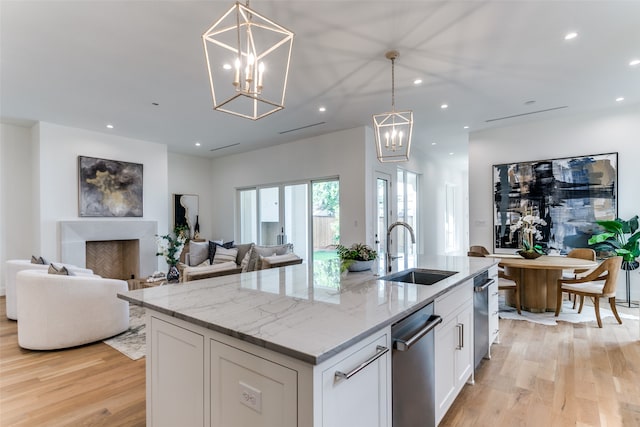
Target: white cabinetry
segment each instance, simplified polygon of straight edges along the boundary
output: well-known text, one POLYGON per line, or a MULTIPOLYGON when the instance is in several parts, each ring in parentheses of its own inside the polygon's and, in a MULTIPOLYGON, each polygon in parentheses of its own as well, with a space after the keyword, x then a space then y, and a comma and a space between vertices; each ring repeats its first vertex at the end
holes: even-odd
POLYGON ((383 335, 359 344, 353 347, 353 352, 322 371, 322 426, 348 427, 359 426, 366 427, 391 426, 391 417, 390 406, 391 402, 390 371, 391 367, 388 335, 383 335), (337 373, 352 374, 348 379, 337 373), (360 367, 366 364, 361 370, 354 372, 360 367))
POLYGON ((435 328, 435 367, 436 422, 439 423, 468 379, 472 380, 473 372, 473 289, 472 282, 468 281, 460 285, 450 292, 436 299, 434 309, 435 313, 443 318, 443 322, 435 328))
POLYGON ((147 425, 151 427, 165 426, 260 427, 391 427, 391 350, 390 327, 383 328, 317 365, 312 365, 298 360, 151 310, 147 310, 150 350, 147 361, 147 425))
POLYGON ((147 319, 149 348, 146 370, 147 378, 147 424, 154 427, 197 426, 204 426, 204 385, 205 381, 204 362, 204 339, 203 335, 153 317, 147 319))

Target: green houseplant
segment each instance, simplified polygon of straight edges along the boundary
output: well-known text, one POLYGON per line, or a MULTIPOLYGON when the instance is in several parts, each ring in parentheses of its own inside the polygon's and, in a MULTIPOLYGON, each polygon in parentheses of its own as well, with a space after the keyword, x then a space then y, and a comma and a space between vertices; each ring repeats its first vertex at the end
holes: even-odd
POLYGON ((630 291, 630 271, 638 268, 640 264, 637 260, 640 255, 640 236, 638 214, 627 221, 617 218, 615 220, 601 221, 596 221, 605 231, 602 233, 592 235, 588 242, 597 252, 614 252, 616 256, 621 256, 623 260, 621 268, 626 271, 626 285, 627 305, 631 308, 630 291))
POLYGON ((640 257, 640 246, 639 217, 637 215, 626 221, 619 218, 614 220, 600 221, 595 221, 605 230, 603 233, 595 234, 587 241, 597 252, 615 252, 616 255, 623 257, 623 264, 622 268, 625 270, 634 270, 638 268, 639 264, 636 258, 640 257))
POLYGON ((370 269, 374 261, 378 256, 377 252, 367 245, 361 243, 357 243, 348 248, 342 245, 337 245, 337 252, 341 262, 341 270, 358 271, 362 271, 370 269))

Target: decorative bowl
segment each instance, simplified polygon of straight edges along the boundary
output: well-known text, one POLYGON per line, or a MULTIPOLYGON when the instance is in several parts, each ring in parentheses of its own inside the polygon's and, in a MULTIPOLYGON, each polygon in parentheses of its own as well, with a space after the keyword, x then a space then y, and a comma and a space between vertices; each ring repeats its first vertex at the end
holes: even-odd
POLYGON ((519 251, 516 252, 519 253, 517 254, 526 259, 535 259, 543 255, 539 253, 534 251, 519 250, 519 251))

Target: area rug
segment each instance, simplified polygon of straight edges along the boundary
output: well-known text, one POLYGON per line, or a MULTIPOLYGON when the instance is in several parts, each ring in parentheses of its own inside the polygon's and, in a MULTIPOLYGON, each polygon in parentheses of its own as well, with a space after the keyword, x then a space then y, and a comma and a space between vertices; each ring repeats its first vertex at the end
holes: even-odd
MULTIPOLYGON (((576 323, 596 321, 595 311, 593 307, 585 305, 583 308, 582 313, 578 313, 578 309, 572 309, 573 303, 567 300, 563 302, 563 307, 558 317, 555 317, 554 312, 536 313, 532 313, 521 309, 522 314, 518 314, 515 307, 507 306, 503 297, 501 297, 499 307, 499 319, 523 320, 550 326, 556 326, 558 321, 576 323)), ((605 308, 601 305, 600 310, 601 318, 613 317, 613 313, 609 309, 605 308)), ((618 311, 620 318, 625 319, 638 320, 638 316, 625 314, 618 311)))
POLYGON ((103 341, 106 344, 119 351, 128 357, 133 360, 137 360, 145 356, 146 352, 145 331, 145 309, 139 305, 130 304, 130 325, 128 330, 114 337, 103 341))

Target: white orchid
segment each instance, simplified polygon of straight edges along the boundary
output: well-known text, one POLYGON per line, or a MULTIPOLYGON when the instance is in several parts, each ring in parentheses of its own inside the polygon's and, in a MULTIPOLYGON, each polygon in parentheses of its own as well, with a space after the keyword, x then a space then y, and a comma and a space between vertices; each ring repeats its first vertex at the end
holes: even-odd
POLYGON ((527 213, 527 209, 525 207, 525 215, 520 218, 516 223, 510 226, 510 230, 511 234, 515 233, 518 230, 522 230, 522 234, 523 244, 528 248, 534 248, 534 241, 543 239, 542 232, 536 228, 539 226, 546 226, 547 222, 536 215, 532 213, 533 209, 531 209, 531 213, 527 213))

